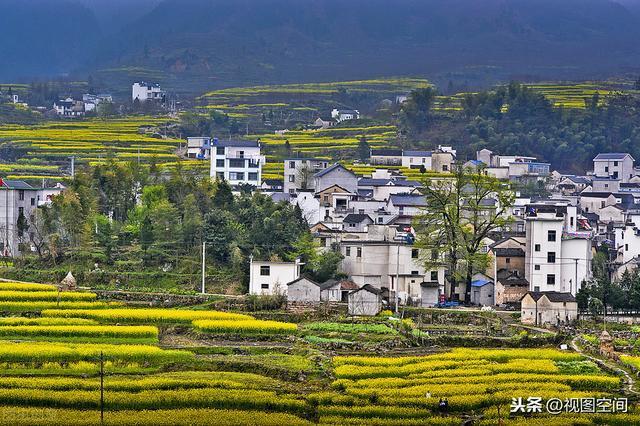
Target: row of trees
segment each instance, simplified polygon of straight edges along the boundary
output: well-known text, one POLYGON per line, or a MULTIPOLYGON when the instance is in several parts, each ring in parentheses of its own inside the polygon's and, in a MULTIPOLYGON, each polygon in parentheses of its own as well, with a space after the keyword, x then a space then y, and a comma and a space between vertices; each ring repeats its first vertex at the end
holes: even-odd
POLYGON ((276 203, 269 197, 246 188, 235 196, 226 181, 212 181, 183 171, 179 166, 167 176, 151 167, 119 163, 110 158, 106 164, 78 173, 68 189, 54 198, 49 206, 38 208, 28 220, 28 231, 23 233, 24 242, 35 248, 37 259, 27 258, 23 262, 36 262, 42 268, 68 263, 77 267, 91 268, 96 261, 104 268, 115 268, 119 264, 141 261, 142 269, 150 271, 169 268, 175 271, 198 272, 202 243, 206 243, 209 262, 215 270, 220 270, 246 285, 249 257, 258 259, 289 260, 302 257, 306 263, 305 272, 317 279, 334 276, 341 256, 333 252, 312 254, 311 247, 315 247, 300 209, 287 203, 276 203))
POLYGON ((593 278, 580 289, 577 295, 578 306, 582 309, 588 309, 595 314, 602 313, 605 307, 617 310, 640 310, 640 270, 637 269, 625 271, 619 279, 612 280, 606 253, 600 252, 594 256, 593 263, 593 278))
POLYGON ((614 94, 604 98, 597 94, 586 100, 584 109, 570 109, 556 108, 543 95, 515 82, 494 90, 464 95, 459 111, 434 111, 433 107, 437 93, 431 88, 415 90, 402 108, 399 118, 400 131, 409 141, 429 140, 433 144, 455 144, 458 149, 459 158, 475 158, 475 151, 485 148, 504 154, 530 155, 552 163, 554 168, 568 172, 583 173, 591 164, 592 158, 602 151, 630 152, 634 156, 640 155, 640 97, 628 94, 614 94))

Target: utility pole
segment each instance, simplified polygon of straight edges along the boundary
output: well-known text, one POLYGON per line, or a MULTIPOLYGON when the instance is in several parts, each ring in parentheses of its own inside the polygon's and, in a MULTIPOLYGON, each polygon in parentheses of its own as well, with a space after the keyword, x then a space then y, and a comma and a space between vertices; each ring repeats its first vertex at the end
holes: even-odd
POLYGON ((206 243, 203 239, 202 248, 202 294, 205 294, 205 274, 206 266, 205 262, 206 258, 206 243))
POLYGON ((75 176, 75 156, 70 156, 72 157, 69 157, 71 164, 70 162, 71 170, 71 177, 74 178, 75 176))
POLYGON ((5 208, 4 239, 3 256, 8 256, 9 252, 8 250, 9 244, 9 197, 10 189, 8 185, 4 180, 0 179, 0 187, 4 187, 5 201, 5 208))
POLYGON ((101 425, 105 424, 104 423, 104 356, 102 351, 101 350, 100 357, 100 411, 101 425))
MULTIPOLYGON (((575 276, 576 294, 578 291, 578 258, 574 258, 575 266, 575 276)), ((571 289, 570 287, 570 291, 571 293, 571 289)))
POLYGON ((399 258, 400 248, 400 244, 398 244, 397 247, 396 265, 395 284, 394 299, 395 307, 395 311, 397 314, 398 310, 398 301, 399 279, 399 265, 400 263, 399 258))

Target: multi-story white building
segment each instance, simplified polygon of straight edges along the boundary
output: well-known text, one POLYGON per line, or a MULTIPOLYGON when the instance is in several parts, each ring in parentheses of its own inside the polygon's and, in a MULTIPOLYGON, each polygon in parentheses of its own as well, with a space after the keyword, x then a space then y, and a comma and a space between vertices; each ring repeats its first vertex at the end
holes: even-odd
POLYGON ((619 179, 621 183, 628 183, 635 173, 634 168, 634 159, 629 153, 600 153, 593 159, 594 167, 594 175, 597 177, 604 178, 619 179))
POLYGON ((222 179, 226 180, 233 186, 244 184, 249 184, 258 187, 261 183, 261 173, 265 158, 261 153, 261 147, 259 142, 255 141, 222 141, 214 138, 211 147, 211 158, 210 175, 212 179, 222 179))
POLYGON ((134 102, 137 98, 140 102, 153 101, 157 101, 164 102, 166 96, 166 92, 162 90, 159 84, 150 84, 143 82, 135 82, 132 86, 132 99, 134 102))
POLYGON ((315 189, 315 181, 313 176, 317 173, 329 167, 329 161, 321 159, 309 158, 289 158, 284 160, 284 173, 283 192, 293 194, 300 190, 311 190, 315 189))
POLYGON ((61 185, 55 188, 36 188, 22 181, 14 180, 0 180, 0 230, 2 234, 0 240, 0 256, 15 256, 22 252, 21 248, 25 248, 29 246, 29 230, 25 231, 21 237, 18 226, 18 221, 21 215, 28 222, 33 212, 37 207, 50 202, 52 196, 58 194, 65 188, 61 185), (20 247, 21 241, 25 247, 20 247))
POLYGON ((525 216, 526 245, 525 254, 525 278, 530 282, 530 291, 553 291, 576 294, 581 287, 582 283, 591 277, 591 267, 592 253, 591 240, 592 232, 582 228, 578 221, 577 208, 561 201, 551 201, 547 203, 531 204, 527 206, 525 216))

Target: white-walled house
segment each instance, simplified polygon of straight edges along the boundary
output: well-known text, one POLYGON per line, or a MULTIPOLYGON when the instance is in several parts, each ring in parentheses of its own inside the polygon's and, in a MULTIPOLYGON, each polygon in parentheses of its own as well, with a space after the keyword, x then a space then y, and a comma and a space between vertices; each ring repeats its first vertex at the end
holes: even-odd
POLYGON ((324 219, 326 212, 324 208, 321 208, 320 201, 313 192, 299 192, 296 196, 290 199, 291 203, 299 206, 305 219, 306 219, 308 223, 313 224, 320 222, 324 219))
POLYGON ((419 169, 423 167, 426 171, 431 170, 432 164, 431 151, 418 151, 404 150, 402 153, 402 166, 413 169, 419 169))
POLYGON ((214 138, 211 147, 210 177, 213 179, 223 179, 229 182, 233 187, 242 184, 249 184, 257 187, 261 185, 262 171, 262 167, 265 161, 265 157, 261 153, 261 147, 259 142, 255 141, 222 141, 214 138))
POLYGON ((344 121, 358 119, 360 118, 360 114, 358 110, 344 109, 333 109, 331 112, 331 117, 339 123, 344 121))
POLYGON ((393 194, 389 196, 386 208, 390 213, 402 216, 407 216, 412 217, 420 214, 422 209, 426 207, 426 200, 424 196, 420 194, 406 194, 393 194))
POLYGON ((143 82, 135 82, 132 86, 132 101, 138 100, 139 102, 154 101, 164 102, 166 96, 166 92, 162 90, 159 84, 151 84, 143 82))
POLYGON ((313 187, 317 193, 333 185, 337 185, 351 193, 356 193, 358 184, 358 178, 354 173, 338 163, 335 163, 327 168, 316 173, 313 177, 313 187))
POLYGON ((569 323, 577 319, 578 313, 578 308, 576 300, 574 296, 568 293, 563 293, 552 291, 546 292, 529 292, 521 299, 521 321, 523 324, 543 326, 544 325, 557 325, 569 323))
POLYGON ((204 136, 200 136, 198 137, 187 137, 187 158, 210 159, 211 149, 211 138, 204 136))
POLYGON ((23 181, 15 180, 4 180, 0 179, 0 206, 2 206, 2 212, 0 216, 0 256, 15 256, 26 250, 27 251, 31 250, 27 231, 27 236, 20 237, 17 228, 18 219, 22 215, 28 222, 28 220, 37 207, 50 203, 52 197, 61 193, 66 188, 60 184, 52 188, 36 188, 23 181), (23 245, 25 250, 21 250, 20 244, 22 241, 23 245))
POLYGON ((264 295, 287 294, 287 284, 299 278, 301 270, 302 263, 298 260, 291 262, 259 261, 251 259, 250 264, 250 275, 249 294, 264 295))
POLYGON ((284 160, 284 186, 283 191, 290 194, 294 194, 298 191, 315 189, 315 182, 314 175, 319 172, 329 167, 329 163, 326 159, 306 158, 289 158, 284 160))
POLYGON ((634 158, 628 153, 600 153, 593 159, 594 169, 594 176, 602 178, 607 177, 605 178, 619 179, 621 183, 627 183, 635 175, 634 166, 634 158))

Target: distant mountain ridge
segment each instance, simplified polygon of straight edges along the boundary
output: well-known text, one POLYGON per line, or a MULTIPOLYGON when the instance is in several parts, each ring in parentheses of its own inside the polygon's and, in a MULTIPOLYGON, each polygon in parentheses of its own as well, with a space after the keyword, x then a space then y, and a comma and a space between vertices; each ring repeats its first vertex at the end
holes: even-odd
MULTIPOLYGON (((70 59, 54 56, 45 62, 31 55, 29 47, 15 53, 11 67, 0 65, 0 78, 73 72, 83 75, 109 69, 105 79, 117 74, 131 78, 146 72, 172 85, 196 90, 236 85, 353 79, 390 75, 440 75, 444 78, 473 78, 474 74, 531 75, 546 78, 585 78, 640 68, 640 49, 636 48, 640 29, 640 14, 633 0, 354 0, 346 1, 332 0, 145 0, 117 31, 101 30, 100 26, 110 21, 103 16, 109 11, 104 4, 91 9, 70 0, 32 0, 20 3, 43 6, 52 3, 65 5, 49 17, 56 23, 62 17, 80 24, 80 28, 95 26, 98 30, 78 43, 77 54, 70 59)), ((9 44, 41 47, 33 40, 39 31, 26 19, 26 27, 36 34, 23 40, 0 40, 0 54, 9 44)), ((59 30, 74 39, 77 29, 73 25, 59 30)), ((16 0, 0 0, 0 13, 10 4, 16 0)))

